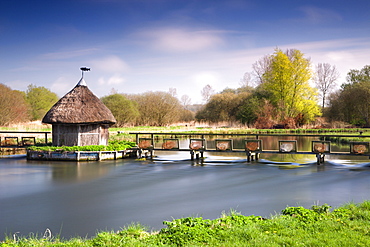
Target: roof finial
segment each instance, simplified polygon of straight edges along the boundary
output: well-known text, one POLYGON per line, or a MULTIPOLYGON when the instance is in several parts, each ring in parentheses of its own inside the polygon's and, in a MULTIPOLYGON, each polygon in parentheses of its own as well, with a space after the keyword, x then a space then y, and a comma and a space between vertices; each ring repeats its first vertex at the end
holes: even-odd
POLYGON ((82 72, 82 76, 78 84, 80 86, 87 86, 87 85, 83 77, 84 76, 84 72, 86 71, 90 71, 90 68, 88 67, 81 67, 80 69, 82 72))
POLYGON ((80 69, 82 72, 82 79, 85 71, 90 71, 90 68, 88 67, 81 67, 80 69))

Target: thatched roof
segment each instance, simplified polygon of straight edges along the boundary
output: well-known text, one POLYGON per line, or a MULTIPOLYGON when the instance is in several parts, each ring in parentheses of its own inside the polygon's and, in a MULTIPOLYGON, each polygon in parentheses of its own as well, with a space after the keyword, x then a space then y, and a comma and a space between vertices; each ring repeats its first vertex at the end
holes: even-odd
POLYGON ((114 124, 116 120, 110 110, 103 104, 101 100, 90 91, 82 77, 78 84, 69 92, 64 96, 47 112, 42 121, 43 123, 47 123, 51 124, 56 123, 78 124, 85 123, 99 123, 114 124))

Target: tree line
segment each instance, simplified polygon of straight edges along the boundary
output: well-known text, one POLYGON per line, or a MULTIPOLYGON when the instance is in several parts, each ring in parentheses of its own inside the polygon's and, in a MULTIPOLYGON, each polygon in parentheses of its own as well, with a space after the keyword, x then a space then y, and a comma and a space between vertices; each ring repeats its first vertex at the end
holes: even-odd
POLYGON ((7 126, 14 123, 19 123, 38 120, 42 119, 42 118, 51 107, 54 104, 58 101, 58 96, 45 87, 38 87, 32 84, 30 84, 25 92, 23 91, 13 90, 9 87, 3 84, 0 84, 0 126, 7 126))
MULTIPOLYGON (((264 56, 252 65, 252 71, 245 73, 240 83, 240 87, 235 89, 226 87, 223 91, 216 93, 210 85, 206 85, 201 92, 205 104, 199 105, 191 105, 189 96, 183 95, 180 100, 176 97, 176 89, 170 88, 168 92, 159 91, 136 94, 122 94, 115 92, 101 98, 104 104, 111 110, 117 121, 116 127, 141 125, 156 126, 164 126, 180 122, 187 123, 194 121, 202 121, 211 123, 228 122, 231 126, 236 123, 258 128, 295 128, 312 122, 321 115, 330 121, 339 121, 359 126, 370 127, 370 68, 369 64, 358 70, 354 69, 349 71, 345 81, 338 90, 334 90, 338 84, 339 73, 335 66, 325 63, 319 63, 314 67, 309 59, 298 49, 290 49, 283 51, 277 48, 272 54, 264 56)), ((30 84, 25 92, 14 90, 0 83, 0 125, 4 126, 17 122, 40 120, 58 99, 57 95, 46 88, 30 84)))
POLYGON ((202 109, 196 113, 196 119, 214 122, 224 121, 237 122, 257 128, 296 128, 313 122, 317 117, 322 116, 330 122, 342 122, 357 126, 370 127, 370 66, 366 65, 360 70, 353 69, 348 72, 346 82, 342 83, 339 90, 334 90, 338 83, 339 73, 334 65, 326 63, 320 63, 313 67, 309 58, 305 58, 301 51, 294 49, 282 50, 276 49, 274 53, 263 57, 252 65, 253 71, 245 73, 240 87, 236 89, 225 88, 222 92, 211 95, 202 109))

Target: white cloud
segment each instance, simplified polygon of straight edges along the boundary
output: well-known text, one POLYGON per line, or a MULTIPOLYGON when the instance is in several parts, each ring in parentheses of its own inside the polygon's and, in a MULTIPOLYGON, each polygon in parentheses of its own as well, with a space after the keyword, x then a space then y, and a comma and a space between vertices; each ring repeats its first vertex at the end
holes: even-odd
POLYGON ((106 80, 104 77, 100 77, 98 80, 99 85, 117 85, 121 84, 125 82, 125 79, 119 74, 114 74, 114 75, 110 77, 106 80))
POLYGON ((217 85, 220 81, 220 76, 217 72, 209 71, 203 71, 193 75, 192 80, 193 78, 193 83, 198 86, 203 87, 207 85, 208 83, 210 86, 214 86, 217 85))
POLYGON ((138 33, 141 42, 144 42, 144 45, 148 45, 153 48, 160 51, 171 52, 192 52, 206 50, 216 47, 223 43, 223 39, 219 36, 220 32, 218 31, 197 31, 181 29, 173 28, 161 28, 155 29, 148 30, 138 33))
POLYGON ((129 70, 129 67, 127 63, 123 60, 117 56, 111 55, 113 56, 109 56, 91 61, 90 62, 91 66, 91 70, 99 70, 104 72, 113 73, 120 73, 125 72, 129 70))

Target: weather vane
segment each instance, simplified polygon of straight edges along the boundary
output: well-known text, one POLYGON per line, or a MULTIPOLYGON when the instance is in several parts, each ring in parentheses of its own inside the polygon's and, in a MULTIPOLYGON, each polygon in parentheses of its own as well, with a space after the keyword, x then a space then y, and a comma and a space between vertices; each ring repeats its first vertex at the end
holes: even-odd
POLYGON ((82 79, 85 71, 90 71, 90 68, 88 67, 81 67, 80 69, 82 72, 82 79))

